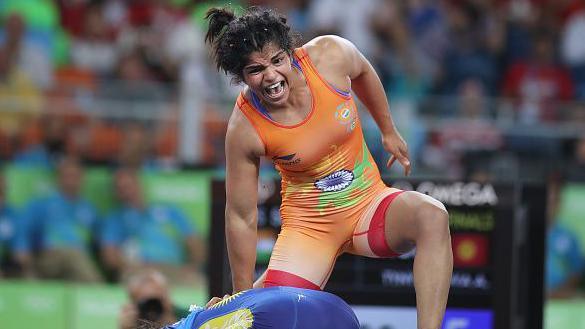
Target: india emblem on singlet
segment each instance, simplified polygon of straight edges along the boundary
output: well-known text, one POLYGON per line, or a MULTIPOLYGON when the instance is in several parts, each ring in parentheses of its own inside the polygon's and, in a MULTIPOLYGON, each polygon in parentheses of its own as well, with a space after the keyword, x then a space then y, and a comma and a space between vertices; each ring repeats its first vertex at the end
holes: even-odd
POLYGON ((337 106, 335 113, 335 119, 341 124, 345 126, 348 133, 355 129, 357 119, 357 115, 355 111, 349 102, 344 102, 337 106))
POLYGON ((316 188, 324 192, 334 192, 343 190, 348 187, 352 183, 354 179, 354 175, 351 171, 344 169, 334 172, 314 182, 316 188))

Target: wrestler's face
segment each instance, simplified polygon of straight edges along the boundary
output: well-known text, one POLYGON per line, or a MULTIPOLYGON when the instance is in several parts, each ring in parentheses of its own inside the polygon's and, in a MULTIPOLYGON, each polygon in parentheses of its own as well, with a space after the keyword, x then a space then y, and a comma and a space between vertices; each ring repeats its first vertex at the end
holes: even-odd
POLYGON ((268 107, 276 107, 284 105, 290 94, 290 83, 293 77, 293 72, 290 57, 286 51, 277 46, 273 43, 268 43, 261 51, 251 53, 243 70, 243 75, 244 81, 248 86, 263 102, 268 107))

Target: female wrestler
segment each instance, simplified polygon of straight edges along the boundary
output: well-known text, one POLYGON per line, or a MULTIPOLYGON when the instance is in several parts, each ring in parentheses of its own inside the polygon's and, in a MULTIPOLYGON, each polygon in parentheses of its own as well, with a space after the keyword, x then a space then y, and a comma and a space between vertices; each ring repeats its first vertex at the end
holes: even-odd
POLYGON ((282 177, 281 231, 274 248, 268 269, 255 286, 293 286, 320 290, 325 286, 338 255, 345 252, 372 257, 391 257, 416 247, 417 251, 414 263, 414 283, 416 292, 419 328, 439 328, 446 305, 452 270, 452 255, 447 211, 440 202, 418 192, 405 192, 385 186, 364 141, 357 109, 351 91, 361 100, 375 120, 381 132, 383 146, 392 155, 387 165, 399 160, 408 175, 410 168, 407 146, 393 124, 384 90, 377 75, 370 64, 350 41, 334 36, 320 36, 295 49, 292 34, 285 18, 268 9, 250 9, 239 18, 227 9, 214 8, 208 11, 209 29, 205 38, 212 46, 217 67, 246 85, 236 101, 228 126, 226 138, 226 239, 235 293, 252 287, 256 250, 258 159, 269 156, 282 177))

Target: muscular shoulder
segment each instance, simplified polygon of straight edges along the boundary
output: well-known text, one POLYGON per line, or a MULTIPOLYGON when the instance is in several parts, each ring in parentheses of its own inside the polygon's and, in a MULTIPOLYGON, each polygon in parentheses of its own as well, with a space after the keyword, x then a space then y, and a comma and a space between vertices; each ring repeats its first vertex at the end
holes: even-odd
POLYGON ((256 157, 260 157, 264 155, 264 145, 257 132, 251 123, 238 107, 236 103, 229 120, 226 135, 226 152, 235 153, 233 152, 239 153, 245 156, 256 157))
POLYGON ((338 36, 332 35, 323 35, 315 38, 306 43, 303 47, 320 73, 324 75, 342 75, 346 77, 351 76, 355 66, 357 50, 353 44, 348 40, 338 36))

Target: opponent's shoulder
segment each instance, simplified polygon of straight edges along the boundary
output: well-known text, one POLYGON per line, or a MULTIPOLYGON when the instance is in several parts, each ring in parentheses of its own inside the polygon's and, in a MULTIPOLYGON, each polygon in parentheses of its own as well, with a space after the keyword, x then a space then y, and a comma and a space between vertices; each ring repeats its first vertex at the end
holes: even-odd
POLYGON ((252 156, 260 157, 264 155, 264 144, 250 120, 243 112, 238 103, 236 103, 233 109, 228 122, 226 134, 226 151, 229 149, 240 149, 244 154, 252 156))

